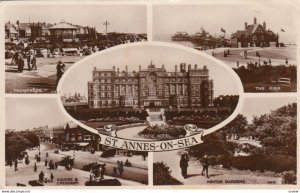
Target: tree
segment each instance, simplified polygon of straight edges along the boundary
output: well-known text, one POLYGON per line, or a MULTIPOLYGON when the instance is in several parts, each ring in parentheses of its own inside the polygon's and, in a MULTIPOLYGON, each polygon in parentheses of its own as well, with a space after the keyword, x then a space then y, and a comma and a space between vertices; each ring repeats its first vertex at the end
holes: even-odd
POLYGON ((31 146, 31 142, 26 138, 24 136, 17 133, 11 133, 5 135, 5 159, 8 160, 12 160, 16 159, 20 156, 21 152, 25 150, 29 147, 31 146))
POLYGON ((39 139, 37 135, 31 132, 26 133, 28 132, 26 132, 24 135, 24 137, 30 141, 33 148, 34 147, 39 146, 40 144, 40 143, 39 139))
POLYGON ((246 117, 240 114, 239 113, 235 119, 234 119, 224 127, 223 127, 221 131, 225 132, 227 134, 235 134, 240 135, 244 134, 247 130, 248 122, 246 117))

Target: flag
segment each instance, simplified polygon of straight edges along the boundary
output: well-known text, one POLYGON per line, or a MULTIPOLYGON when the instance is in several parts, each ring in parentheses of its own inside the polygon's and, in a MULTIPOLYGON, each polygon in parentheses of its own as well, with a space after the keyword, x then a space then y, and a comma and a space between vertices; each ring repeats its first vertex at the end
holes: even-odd
POLYGON ((221 32, 227 33, 226 32, 221 26, 221 32))
POLYGON ((281 32, 285 32, 285 30, 281 28, 281 32))

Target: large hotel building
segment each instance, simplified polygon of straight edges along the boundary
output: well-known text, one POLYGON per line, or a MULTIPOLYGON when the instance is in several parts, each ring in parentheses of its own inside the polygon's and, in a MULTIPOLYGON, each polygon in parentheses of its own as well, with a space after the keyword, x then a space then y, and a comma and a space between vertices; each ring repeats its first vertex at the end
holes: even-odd
POLYGON ((157 67, 151 62, 146 69, 142 69, 140 65, 138 71, 128 71, 128 66, 125 66, 125 71, 120 71, 119 68, 105 69, 97 69, 95 66, 93 72, 93 81, 88 82, 88 103, 91 108, 124 107, 137 106, 141 107, 145 106, 154 107, 171 106, 178 107, 213 106, 213 81, 209 79, 209 72, 208 67, 198 68, 196 63, 193 67, 181 62, 179 70, 176 64, 174 72, 167 72, 163 64, 161 68, 157 67))

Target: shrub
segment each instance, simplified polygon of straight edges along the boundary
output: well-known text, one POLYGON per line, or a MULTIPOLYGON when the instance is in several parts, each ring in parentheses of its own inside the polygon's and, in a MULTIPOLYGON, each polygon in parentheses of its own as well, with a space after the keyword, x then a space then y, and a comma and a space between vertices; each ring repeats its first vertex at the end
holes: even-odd
POLYGON ((150 126, 146 128, 138 134, 146 137, 148 136, 146 135, 153 135, 157 137, 155 138, 163 138, 159 136, 165 136, 163 137, 164 139, 171 138, 169 139, 183 137, 186 135, 186 132, 184 128, 182 127, 178 127, 167 125, 163 124, 165 125, 160 125, 150 126))
POLYGON ((263 171, 267 170, 275 172, 281 172, 288 171, 293 170, 291 171, 296 171, 296 158, 290 156, 282 155, 271 155, 267 157, 266 157, 259 155, 250 155, 252 156, 238 157, 233 157, 232 166, 238 169, 243 170, 248 170, 248 169, 252 171, 258 170, 263 172, 263 171))
POLYGON ((171 176, 171 171, 170 169, 165 163, 161 162, 157 162, 153 164, 153 184, 156 185, 181 185, 182 183, 176 179, 171 176))
POLYGON ((283 173, 282 182, 284 184, 296 184, 297 179, 296 175, 294 171, 287 171, 289 172, 285 172, 283 173))

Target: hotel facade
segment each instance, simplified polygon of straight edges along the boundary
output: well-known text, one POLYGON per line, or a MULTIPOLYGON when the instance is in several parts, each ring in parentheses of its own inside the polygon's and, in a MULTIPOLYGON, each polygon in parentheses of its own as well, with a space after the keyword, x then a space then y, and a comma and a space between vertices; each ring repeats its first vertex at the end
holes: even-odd
POLYGON ((92 72, 93 80, 88 83, 88 104, 90 108, 124 107, 166 107, 170 106, 179 107, 198 107, 213 106, 213 80, 209 79, 209 69, 205 66, 199 69, 196 63, 193 68, 191 64, 181 63, 179 70, 177 65, 175 65, 175 71, 171 72, 167 72, 164 65, 157 67, 151 62, 146 69, 142 69, 140 65, 138 71, 128 71, 128 66, 125 66, 125 71, 120 72, 119 68, 105 69, 97 69, 95 66, 92 72))

